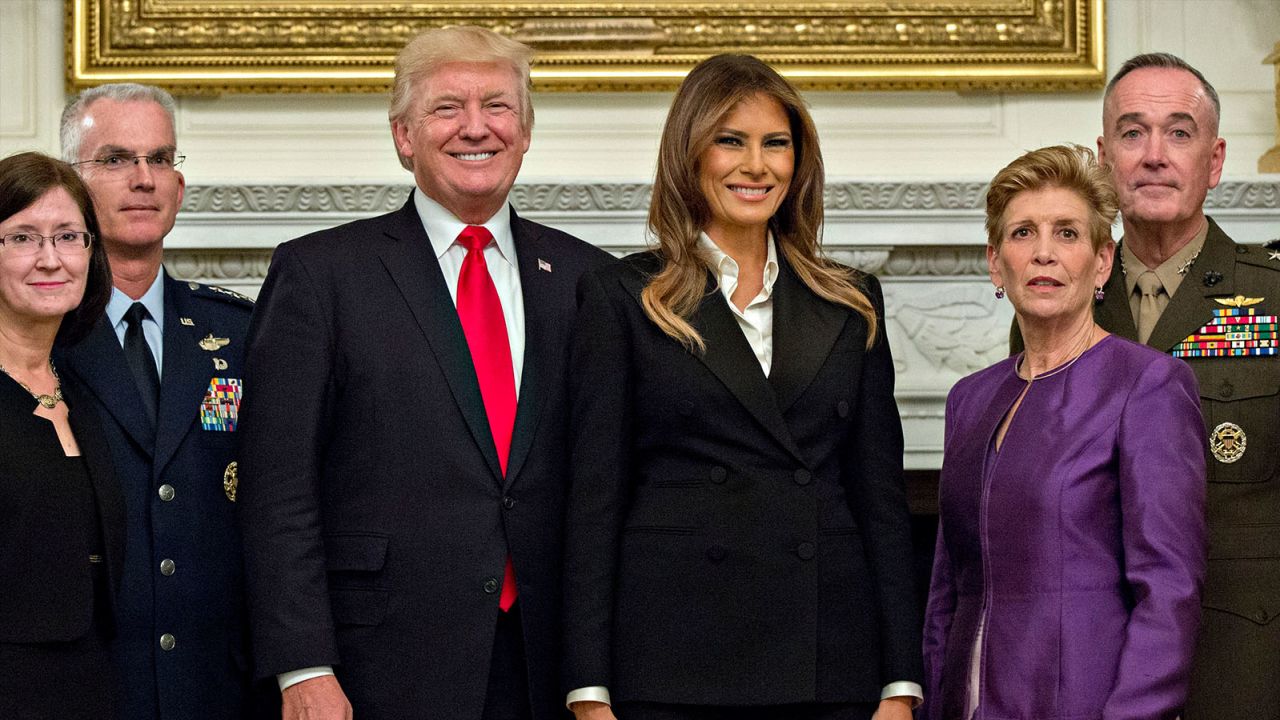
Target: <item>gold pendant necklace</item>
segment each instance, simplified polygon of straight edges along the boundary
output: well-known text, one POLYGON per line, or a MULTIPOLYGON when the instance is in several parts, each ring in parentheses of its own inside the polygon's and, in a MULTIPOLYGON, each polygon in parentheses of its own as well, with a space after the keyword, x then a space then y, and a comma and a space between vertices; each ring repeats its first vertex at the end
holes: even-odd
POLYGON ((53 409, 58 403, 63 401, 63 397, 60 383, 60 379, 53 364, 50 358, 49 366, 55 380, 55 390, 53 394, 40 394, 35 392, 25 383, 12 374, 9 370, 0 364, 0 372, 3 372, 16 382, 24 389, 46 409, 53 409))

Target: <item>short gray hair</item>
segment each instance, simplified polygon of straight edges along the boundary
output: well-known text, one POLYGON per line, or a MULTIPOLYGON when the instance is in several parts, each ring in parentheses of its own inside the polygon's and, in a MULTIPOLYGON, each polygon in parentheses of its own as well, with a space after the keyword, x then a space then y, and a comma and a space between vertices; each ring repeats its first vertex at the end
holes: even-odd
MULTIPOLYGON (((426 30, 409 41, 397 55, 388 117, 390 122, 405 121, 414 104, 416 88, 420 80, 432 74, 442 65, 455 62, 476 63, 505 63, 510 65, 517 78, 521 121, 524 131, 532 130, 534 116, 531 98, 530 68, 533 52, 530 47, 487 29, 475 26, 453 26, 426 30)), ((412 164, 401 156, 401 165, 412 170, 412 164)))
POLYGON ((134 83, 114 83, 97 86, 86 90, 69 100, 62 113, 60 128, 60 142, 63 161, 74 163, 80 160, 79 153, 84 131, 82 120, 90 105, 99 99, 108 99, 120 102, 153 102, 161 106, 169 117, 171 127, 175 127, 176 102, 170 93, 158 87, 134 83))
POLYGON ((1219 96, 1216 90, 1200 71, 1179 57, 1170 53, 1158 52, 1137 55, 1129 59, 1119 68, 1106 87, 1104 94, 1104 107, 1109 100, 1115 87, 1122 78, 1135 71, 1148 68, 1181 70, 1190 74, 1198 81, 1212 105, 1215 124, 1220 124, 1221 108, 1219 96))

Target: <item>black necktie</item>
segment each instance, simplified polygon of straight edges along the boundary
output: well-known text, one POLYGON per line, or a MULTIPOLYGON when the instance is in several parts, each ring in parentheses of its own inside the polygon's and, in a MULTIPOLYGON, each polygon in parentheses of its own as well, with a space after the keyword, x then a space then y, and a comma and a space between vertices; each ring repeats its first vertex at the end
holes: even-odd
POLYGON ((150 418, 155 419, 157 415, 160 384, 154 355, 143 334, 142 321, 150 316, 147 310, 140 302, 134 302, 123 317, 127 323, 123 348, 128 364, 137 384, 145 410, 150 418))

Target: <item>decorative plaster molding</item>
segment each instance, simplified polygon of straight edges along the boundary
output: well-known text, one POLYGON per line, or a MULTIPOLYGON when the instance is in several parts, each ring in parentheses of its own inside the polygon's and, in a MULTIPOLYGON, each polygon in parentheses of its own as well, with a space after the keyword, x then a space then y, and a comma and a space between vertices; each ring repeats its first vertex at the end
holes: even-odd
MULTIPOLYGON (((925 247, 838 249, 831 251, 832 259, 884 278, 953 278, 988 277, 983 247, 931 246, 925 247)), ((273 248, 236 249, 206 248, 170 248, 165 250, 165 264, 172 274, 178 277, 216 284, 227 282, 260 282, 265 278, 273 248)), ((618 256, 642 250, 641 246, 610 248, 618 256)))
MULTIPOLYGON (((405 203, 412 186, 393 184, 318 185, 278 184, 188 186, 183 205, 184 212, 211 213, 377 213, 392 211, 405 203)), ((829 183, 826 189, 826 209, 838 212, 875 212, 908 211, 916 213, 971 211, 982 212, 986 182, 967 180, 938 181, 862 181, 829 183)), ((535 183, 515 185, 510 198, 519 213, 643 213, 647 208, 651 187, 649 183, 535 183)), ((1208 194, 1206 208, 1240 210, 1280 210, 1280 180, 1225 181, 1208 194)))

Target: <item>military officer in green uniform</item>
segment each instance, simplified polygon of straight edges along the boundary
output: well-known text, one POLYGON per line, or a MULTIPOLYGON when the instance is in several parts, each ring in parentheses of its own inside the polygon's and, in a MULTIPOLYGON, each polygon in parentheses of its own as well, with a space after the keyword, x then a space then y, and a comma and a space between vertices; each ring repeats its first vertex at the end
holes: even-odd
POLYGON ((1231 718, 1280 718, 1280 565, 1280 358, 1277 354, 1277 317, 1280 313, 1280 247, 1237 245, 1202 209, 1208 190, 1218 184, 1225 159, 1225 141, 1218 136, 1220 109, 1217 93, 1201 73, 1174 55, 1155 53, 1136 56, 1121 66, 1106 88, 1099 156, 1111 172, 1120 200, 1124 231, 1112 273, 1094 309, 1097 322, 1107 330, 1185 359, 1199 379, 1208 454, 1209 570, 1202 598, 1202 621, 1190 697, 1183 720, 1215 720, 1231 718))

